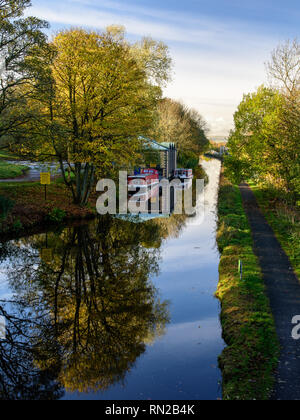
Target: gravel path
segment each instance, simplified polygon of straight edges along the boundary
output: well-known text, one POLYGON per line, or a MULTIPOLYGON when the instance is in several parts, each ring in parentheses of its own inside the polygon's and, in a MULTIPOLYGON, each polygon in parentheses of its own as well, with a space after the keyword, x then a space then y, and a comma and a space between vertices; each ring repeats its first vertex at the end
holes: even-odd
POLYGON ((282 349, 278 370, 276 377, 276 384, 272 398, 275 400, 300 400, 300 340, 296 340, 292 338, 292 331, 295 326, 292 323, 293 316, 300 315, 300 283, 292 268, 289 260, 275 236, 273 231, 262 214, 260 210, 253 192, 247 184, 242 184, 240 188, 243 200, 245 210, 248 216, 252 231, 254 242, 255 252, 259 258, 272 310, 275 320, 277 332, 282 349))

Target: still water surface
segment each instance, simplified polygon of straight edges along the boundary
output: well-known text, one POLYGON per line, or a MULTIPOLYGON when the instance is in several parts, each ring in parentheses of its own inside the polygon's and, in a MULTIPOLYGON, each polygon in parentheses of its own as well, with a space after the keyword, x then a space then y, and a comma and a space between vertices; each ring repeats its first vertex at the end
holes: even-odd
POLYGON ((214 295, 217 286, 219 257, 215 242, 217 193, 220 165, 219 161, 203 162, 210 179, 205 194, 205 221, 200 224, 201 214, 194 218, 173 215, 167 219, 150 220, 144 223, 134 223, 116 218, 105 217, 89 224, 65 228, 59 231, 32 236, 0 245, 0 316, 6 317, 7 327, 6 341, 0 342, 0 398, 100 399, 117 400, 137 399, 190 400, 217 399, 221 397, 221 376, 218 366, 218 358, 224 346, 219 319, 220 306, 214 295))

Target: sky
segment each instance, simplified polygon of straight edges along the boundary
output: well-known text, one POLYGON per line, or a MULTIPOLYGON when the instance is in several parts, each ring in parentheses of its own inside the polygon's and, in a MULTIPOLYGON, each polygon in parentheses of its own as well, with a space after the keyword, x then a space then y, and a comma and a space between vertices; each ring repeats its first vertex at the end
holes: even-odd
POLYGON ((64 28, 77 26, 101 30, 112 24, 121 24, 126 27, 129 39, 134 40, 147 36, 163 41, 169 46, 174 65, 172 79, 164 91, 165 96, 180 100, 199 111, 209 124, 210 136, 226 136, 233 127, 233 115, 244 94, 253 91, 263 83, 268 83, 266 75, 265 64, 270 58, 272 50, 279 44, 289 39, 300 38, 300 0, 162 0, 32 0, 32 6, 27 13, 48 20, 51 25, 50 34, 64 28))

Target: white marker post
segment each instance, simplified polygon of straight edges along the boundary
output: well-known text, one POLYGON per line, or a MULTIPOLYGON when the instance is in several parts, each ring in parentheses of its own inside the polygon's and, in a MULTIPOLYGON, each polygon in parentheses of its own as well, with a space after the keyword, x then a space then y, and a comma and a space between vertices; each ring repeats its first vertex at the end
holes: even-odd
POLYGON ((239 267, 240 279, 242 282, 243 278, 243 265, 242 260, 239 260, 239 267))

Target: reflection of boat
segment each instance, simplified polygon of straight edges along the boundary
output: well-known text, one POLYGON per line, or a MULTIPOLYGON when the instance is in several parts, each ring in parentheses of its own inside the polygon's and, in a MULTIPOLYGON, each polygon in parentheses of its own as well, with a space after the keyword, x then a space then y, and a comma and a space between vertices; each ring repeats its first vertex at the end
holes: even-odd
POLYGON ((179 178, 182 181, 188 180, 192 180, 193 178, 193 170, 191 169, 177 169, 176 171, 175 169, 174 176, 175 178, 179 178))
POLYGON ((140 173, 141 174, 136 175, 128 176, 128 186, 129 192, 134 194, 134 190, 140 189, 141 190, 146 189, 155 185, 159 184, 159 174, 158 170, 154 169, 142 169, 140 173))
POLYGON ((132 223, 143 223, 151 220, 162 219, 166 219, 170 218, 171 215, 169 213, 163 214, 156 214, 143 213, 139 214, 129 214, 125 215, 117 214, 114 217, 118 219, 132 223))
POLYGON ((129 192, 130 198, 131 201, 142 202, 144 203, 149 201, 151 198, 151 200, 155 200, 159 199, 159 184, 155 185, 153 183, 152 187, 144 186, 140 188, 138 192, 129 192))
POLYGON ((193 179, 186 179, 181 182, 181 185, 178 185, 174 188, 177 190, 190 190, 188 189, 192 188, 193 183, 193 179))

